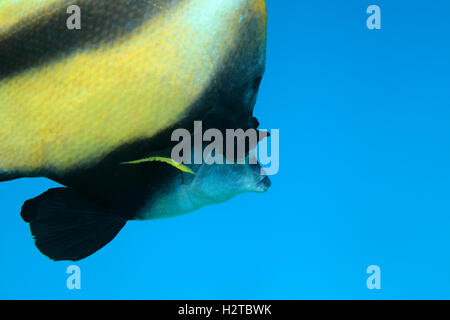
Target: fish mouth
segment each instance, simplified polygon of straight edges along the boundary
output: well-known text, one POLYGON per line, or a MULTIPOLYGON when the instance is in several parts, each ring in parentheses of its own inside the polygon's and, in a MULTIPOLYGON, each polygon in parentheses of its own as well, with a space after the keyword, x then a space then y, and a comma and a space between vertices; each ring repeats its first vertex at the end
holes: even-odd
POLYGON ((264 176, 257 184, 257 192, 261 192, 262 193, 268 191, 268 190, 271 186, 272 185, 271 181, 268 176, 264 176))

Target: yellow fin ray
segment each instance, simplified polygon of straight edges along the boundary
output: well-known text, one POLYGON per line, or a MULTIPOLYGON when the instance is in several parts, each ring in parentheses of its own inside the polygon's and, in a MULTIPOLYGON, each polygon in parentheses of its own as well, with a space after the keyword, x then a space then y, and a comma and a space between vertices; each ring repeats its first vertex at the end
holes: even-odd
POLYGON ((177 163, 173 159, 164 157, 160 157, 154 156, 155 157, 150 157, 138 160, 127 162, 120 163, 123 165, 132 164, 137 164, 149 162, 161 162, 166 163, 173 166, 181 171, 195 175, 195 172, 185 165, 177 163))

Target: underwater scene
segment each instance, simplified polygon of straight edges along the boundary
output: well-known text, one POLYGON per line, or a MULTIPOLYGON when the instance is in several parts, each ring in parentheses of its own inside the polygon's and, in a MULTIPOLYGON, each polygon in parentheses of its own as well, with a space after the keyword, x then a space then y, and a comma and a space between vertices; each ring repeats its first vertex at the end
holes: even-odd
POLYGON ((448 1, 317 0, 0 0, 0 204, 3 221, 0 225, 0 300, 345 300, 450 299, 450 22, 448 1))

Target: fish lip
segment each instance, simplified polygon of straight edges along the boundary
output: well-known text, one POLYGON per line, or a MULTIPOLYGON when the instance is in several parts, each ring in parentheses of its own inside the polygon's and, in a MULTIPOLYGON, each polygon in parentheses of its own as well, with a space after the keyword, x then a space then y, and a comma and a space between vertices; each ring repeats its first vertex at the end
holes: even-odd
POLYGON ((268 176, 264 176, 257 184, 257 190, 260 192, 266 192, 271 187, 272 183, 269 177, 268 176))

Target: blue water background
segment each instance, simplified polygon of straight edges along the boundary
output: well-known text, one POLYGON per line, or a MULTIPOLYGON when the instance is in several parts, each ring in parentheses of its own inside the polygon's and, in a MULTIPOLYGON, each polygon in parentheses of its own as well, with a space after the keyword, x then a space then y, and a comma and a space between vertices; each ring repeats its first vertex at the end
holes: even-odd
POLYGON ((166 220, 128 223, 115 240, 96 254, 76 264, 81 267, 81 290, 67 290, 66 285, 68 262, 53 263, 35 249, 27 224, 20 219, 19 212, 23 202, 57 185, 47 179, 26 179, 0 184, 1 222, 0 227, 0 299, 95 299, 329 299, 415 299, 450 298, 450 1, 391 1, 268 0, 269 16, 267 71, 263 81, 255 113, 265 129, 280 129, 280 172, 272 178, 273 186, 267 194, 245 194, 225 204, 205 208, 187 216, 166 220), (378 4, 382 11, 382 30, 368 30, 366 8, 372 4, 378 4), (366 267, 377 264, 381 269, 381 290, 369 290, 366 286, 366 267))

